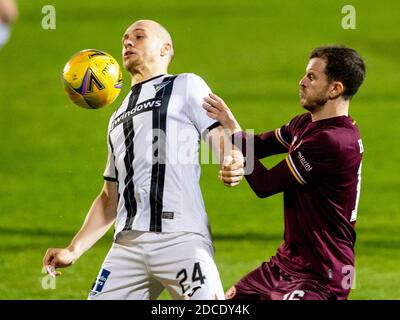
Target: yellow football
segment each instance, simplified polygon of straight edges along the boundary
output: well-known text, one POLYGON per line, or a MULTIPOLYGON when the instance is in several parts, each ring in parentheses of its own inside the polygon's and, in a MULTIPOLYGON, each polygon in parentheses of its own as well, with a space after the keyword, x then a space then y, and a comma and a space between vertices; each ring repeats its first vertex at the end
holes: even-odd
POLYGON ((74 54, 64 67, 63 74, 63 78, 64 88, 70 99, 78 106, 89 109, 98 109, 110 104, 115 100, 121 91, 122 83, 122 75, 120 67, 116 60, 112 56, 105 52, 93 49, 87 49, 74 54))

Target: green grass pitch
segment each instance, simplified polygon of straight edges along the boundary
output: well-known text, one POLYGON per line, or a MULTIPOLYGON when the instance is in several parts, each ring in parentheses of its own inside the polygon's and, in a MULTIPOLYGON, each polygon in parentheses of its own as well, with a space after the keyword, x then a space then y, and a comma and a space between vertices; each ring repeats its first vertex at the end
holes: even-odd
MULTIPOLYGON (((350 112, 360 127, 365 149, 363 165, 362 186, 357 225, 356 264, 356 287, 351 294, 350 299, 400 299, 400 245, 399 174, 400 152, 397 141, 400 125, 400 64, 398 58, 400 47, 399 21, 400 3, 396 1, 350 1, 356 9, 356 30, 343 30, 341 8, 349 1, 282 1, 278 0, 166 1, 53 1, 56 11, 56 30, 43 30, 41 8, 49 2, 43 0, 19 1, 20 17, 13 30, 11 40, 0 52, 0 299, 85 299, 111 242, 112 234, 108 234, 73 266, 63 271, 63 275, 57 279, 55 290, 43 290, 42 285, 41 261, 47 247, 64 247, 80 226, 89 207, 103 184, 102 174, 106 158, 106 130, 109 116, 122 100, 130 86, 128 73, 124 73, 124 90, 113 105, 97 111, 80 109, 69 102, 62 89, 61 74, 64 65, 74 52, 88 48, 97 48, 111 53, 121 63, 121 37, 127 26, 136 19, 147 18, 159 21, 169 29, 175 41, 175 57, 170 69, 170 73, 193 72, 203 77, 214 91, 225 99, 244 128, 253 128, 257 131, 272 129, 283 124, 302 111, 298 101, 298 83, 304 72, 309 52, 315 47, 324 44, 343 43, 356 48, 367 61, 367 80, 351 104, 350 112)), ((283 211, 281 195, 259 200, 245 182, 235 189, 225 188, 217 179, 218 166, 203 164, 201 184, 216 246, 216 259, 225 289, 273 254, 283 238, 283 211)), ((279 156, 264 162, 270 166, 280 160, 279 156)), ((168 294, 162 294, 161 299, 169 299, 168 294)))

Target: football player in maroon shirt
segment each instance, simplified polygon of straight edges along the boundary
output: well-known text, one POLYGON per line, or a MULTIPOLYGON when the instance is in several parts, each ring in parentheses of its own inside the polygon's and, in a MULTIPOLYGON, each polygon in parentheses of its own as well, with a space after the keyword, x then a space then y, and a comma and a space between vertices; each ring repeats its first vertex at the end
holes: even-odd
MULTIPOLYGON (((342 46, 328 46, 314 49, 310 55, 305 75, 300 81, 300 103, 307 112, 294 118, 287 124, 277 129, 252 136, 243 132, 233 115, 222 99, 213 94, 205 98, 203 107, 207 110, 209 116, 217 120, 227 129, 231 130, 233 139, 246 157, 246 161, 254 160, 254 167, 251 173, 246 172, 245 177, 254 192, 261 198, 267 197, 280 192, 284 192, 284 241, 272 258, 244 277, 226 293, 226 299, 282 299, 286 300, 327 299, 347 299, 352 285, 354 270, 354 247, 356 238, 355 227, 360 190, 362 153, 363 149, 359 131, 355 122, 349 115, 349 104, 352 96, 357 92, 365 77, 365 63, 355 50, 342 46), (285 159, 269 170, 258 160, 268 156, 285 152, 285 159), (245 145, 252 138, 254 143, 254 152, 247 154, 245 145)), ((230 164, 221 169, 221 178, 226 185, 237 185, 244 173, 242 169, 230 164)))

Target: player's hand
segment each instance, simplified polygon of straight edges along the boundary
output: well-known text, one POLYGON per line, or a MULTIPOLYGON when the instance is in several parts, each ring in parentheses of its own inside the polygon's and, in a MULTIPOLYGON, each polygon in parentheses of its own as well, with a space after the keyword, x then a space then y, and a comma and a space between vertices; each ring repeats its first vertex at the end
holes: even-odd
POLYGON ((221 179, 225 186, 229 187, 233 187, 239 184, 243 177, 245 172, 244 169, 244 162, 243 155, 239 152, 234 152, 232 156, 225 157, 223 162, 222 167, 219 173, 219 178, 221 179))
POLYGON ((54 277, 61 275, 61 272, 57 271, 56 268, 60 268, 67 267, 73 264, 77 260, 77 256, 71 250, 67 248, 63 249, 57 248, 49 248, 46 253, 43 259, 43 265, 46 271, 49 275, 54 277))
POLYGON ((239 131, 242 131, 239 124, 236 120, 231 111, 224 101, 216 95, 210 93, 209 96, 204 98, 203 107, 207 112, 207 115, 211 118, 219 121, 224 128, 231 130, 232 134, 239 131))

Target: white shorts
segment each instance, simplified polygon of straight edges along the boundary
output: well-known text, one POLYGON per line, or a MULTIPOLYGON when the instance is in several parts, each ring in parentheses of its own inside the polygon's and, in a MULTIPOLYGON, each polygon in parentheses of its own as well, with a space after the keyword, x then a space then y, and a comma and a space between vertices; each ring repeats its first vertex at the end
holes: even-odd
POLYGON ((211 240, 200 234, 184 232, 168 233, 161 233, 134 231, 125 231, 118 235, 103 263, 102 267, 87 299, 124 300, 156 300, 163 290, 167 289, 173 299, 184 300, 188 299, 199 300, 207 300, 224 299, 224 293, 219 274, 213 259, 214 252, 211 240))

